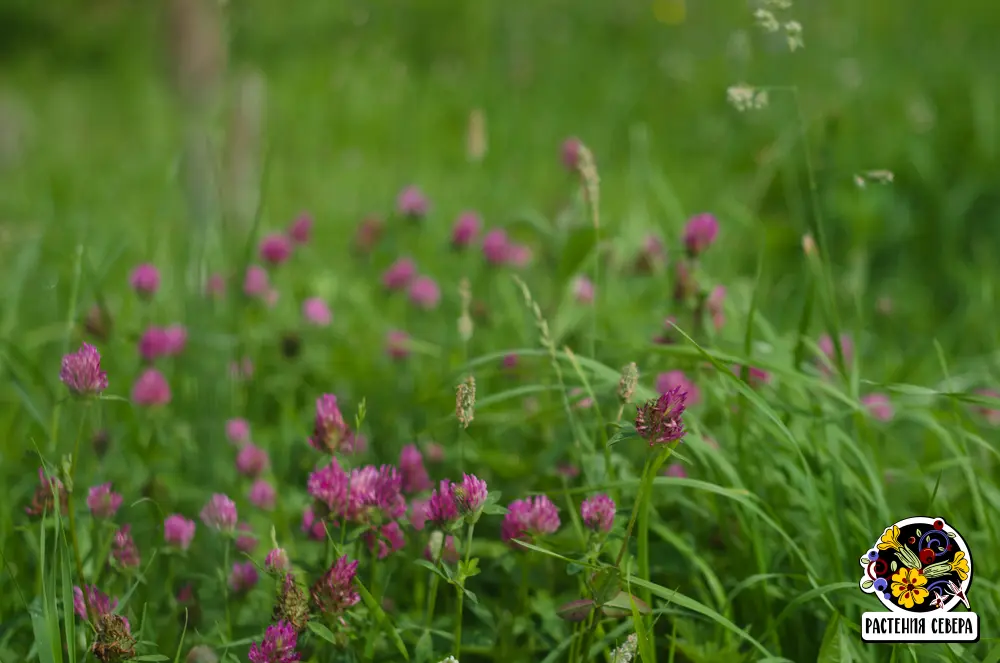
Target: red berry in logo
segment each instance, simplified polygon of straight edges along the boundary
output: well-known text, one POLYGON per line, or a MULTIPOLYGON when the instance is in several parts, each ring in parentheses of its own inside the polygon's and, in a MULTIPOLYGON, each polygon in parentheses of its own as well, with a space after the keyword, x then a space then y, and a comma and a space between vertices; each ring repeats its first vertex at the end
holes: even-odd
POLYGON ((930 548, 926 548, 920 551, 919 557, 922 564, 927 565, 933 563, 935 557, 935 553, 930 548))
POLYGON ((935 530, 942 530, 944 525, 944 522, 940 519, 938 519, 933 522, 933 526, 935 530))
POLYGON ((909 538, 908 543, 911 545, 915 543, 916 542, 916 538, 912 536, 910 537, 909 538))

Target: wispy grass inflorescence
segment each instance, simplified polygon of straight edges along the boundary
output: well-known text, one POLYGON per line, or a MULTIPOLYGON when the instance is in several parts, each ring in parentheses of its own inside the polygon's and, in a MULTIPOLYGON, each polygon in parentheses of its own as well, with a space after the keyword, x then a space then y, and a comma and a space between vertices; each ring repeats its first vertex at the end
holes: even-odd
POLYGON ((779 15, 792 8, 791 0, 763 0, 762 6, 754 11, 754 18, 757 26, 767 33, 777 33, 783 31, 790 51, 795 51, 804 47, 802 36, 802 26, 798 21, 787 18, 779 18, 779 15))
POLYGON ((741 112, 752 110, 759 110, 768 106, 769 102, 769 96, 767 90, 753 87, 744 83, 741 83, 727 88, 727 101, 737 110, 741 112))

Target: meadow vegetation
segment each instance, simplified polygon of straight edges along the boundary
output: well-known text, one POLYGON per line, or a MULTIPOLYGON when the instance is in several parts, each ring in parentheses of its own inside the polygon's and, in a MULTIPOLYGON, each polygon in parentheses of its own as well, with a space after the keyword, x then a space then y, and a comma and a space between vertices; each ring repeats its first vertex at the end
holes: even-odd
POLYGON ((994 8, 974 1, 950 13, 898 1, 813 8, 782 0, 708 8, 681 2, 345 3, 173 0, 160 8, 114 1, 35 4, 0 3, 5 71, 0 82, 0 474, 7 508, 0 511, 0 663, 389 661, 442 662, 999 661, 1000 596, 990 555, 1000 548, 1000 369, 996 302, 1000 148, 994 8), (916 515, 943 518, 960 532, 978 564, 969 600, 983 623, 980 643, 866 646, 859 617, 878 603, 860 590, 860 561, 889 524, 916 515))

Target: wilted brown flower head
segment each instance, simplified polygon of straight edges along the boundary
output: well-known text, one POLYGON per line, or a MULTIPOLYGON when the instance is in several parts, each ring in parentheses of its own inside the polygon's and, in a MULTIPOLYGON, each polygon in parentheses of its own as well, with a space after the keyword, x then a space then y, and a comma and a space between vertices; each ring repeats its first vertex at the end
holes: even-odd
POLYGON ((135 649, 136 639, 132 636, 128 620, 120 615, 107 613, 101 615, 97 618, 95 626, 96 634, 92 650, 96 658, 102 663, 120 663, 134 658, 136 654, 135 649))
POLYGON ((283 583, 277 586, 277 594, 271 620, 276 623, 283 620, 289 623, 300 633, 305 630, 309 619, 308 599, 303 591, 296 582, 294 576, 290 573, 286 573, 283 583))

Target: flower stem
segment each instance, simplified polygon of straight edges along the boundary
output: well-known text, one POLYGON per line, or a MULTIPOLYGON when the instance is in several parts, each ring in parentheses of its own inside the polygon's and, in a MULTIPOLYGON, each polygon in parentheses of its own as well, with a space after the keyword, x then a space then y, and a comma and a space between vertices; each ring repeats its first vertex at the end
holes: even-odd
POLYGON ((378 599, 377 588, 378 564, 377 551, 378 547, 378 543, 376 539, 376 543, 371 552, 371 567, 369 587, 369 591, 374 598, 378 599))
POLYGON ((231 540, 227 536, 224 546, 224 559, 222 575, 223 595, 225 606, 225 613, 227 633, 227 639, 232 640, 232 626, 229 602, 229 589, 227 575, 227 571, 229 567, 230 549, 231 540))
MULTIPOLYGON (((454 635, 453 656, 459 660, 461 653, 462 627, 464 596, 464 575, 460 575, 461 583, 456 585, 457 591, 457 602, 454 635)), ((472 541, 475 524, 469 524, 467 533, 467 537, 465 547, 465 557, 464 564, 466 570, 471 556, 472 541)))
POLYGON ((69 474, 69 481, 71 488, 67 496, 67 507, 70 538, 73 551, 77 574, 80 583, 84 584, 84 577, 82 559, 78 539, 75 512, 74 498, 77 488, 75 481, 75 476, 80 444, 85 428, 87 411, 85 409, 81 416, 80 423, 74 445, 74 449, 71 459, 69 474))
MULTIPOLYGON (((432 623, 440 577, 437 573, 433 573, 430 582, 430 590, 428 596, 427 608, 425 618, 425 630, 429 630, 432 623)), ((443 553, 446 539, 443 535, 441 545, 433 563, 435 568, 439 567, 443 553)))
POLYGON ((652 464, 653 454, 648 454, 641 477, 639 492, 636 497, 630 517, 629 523, 618 555, 615 564, 616 567, 620 567, 624 555, 635 524, 646 483, 646 478, 652 464))

